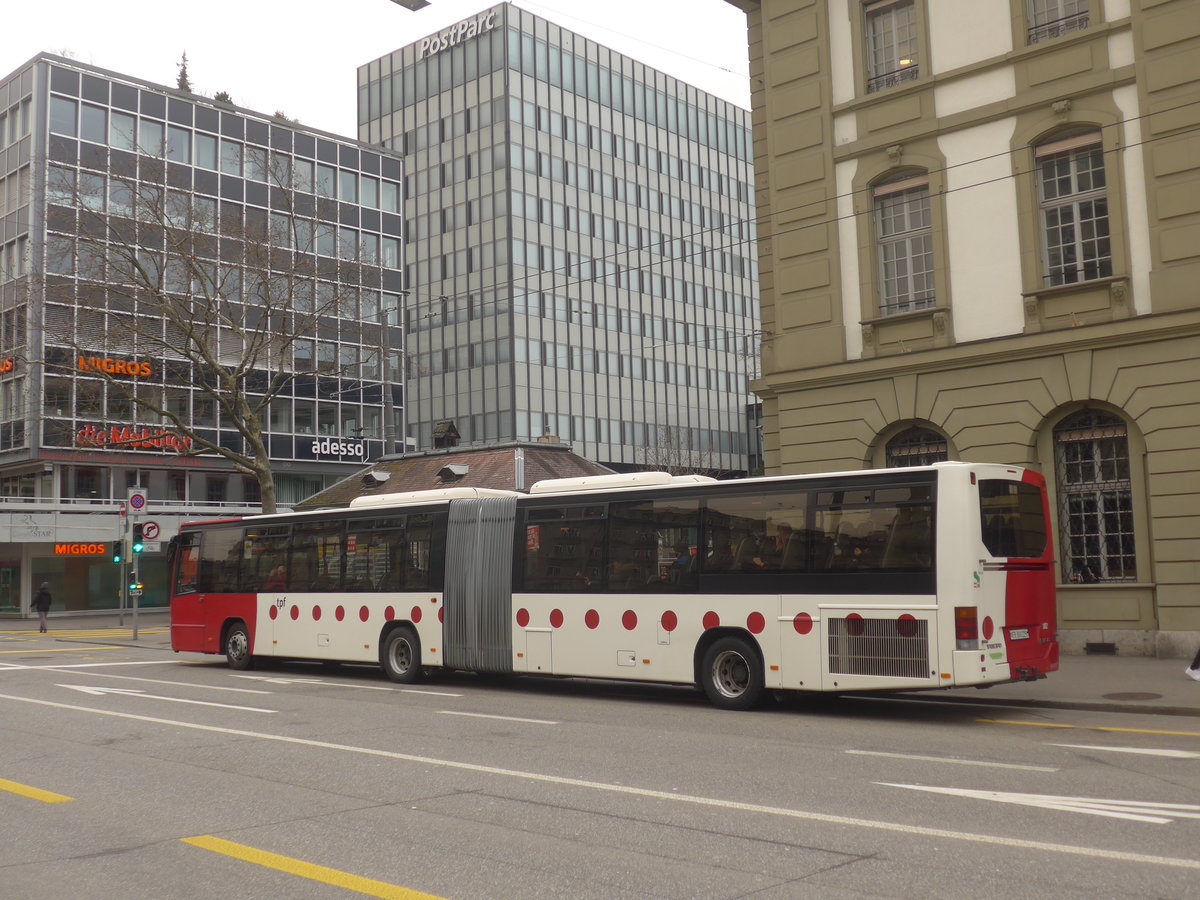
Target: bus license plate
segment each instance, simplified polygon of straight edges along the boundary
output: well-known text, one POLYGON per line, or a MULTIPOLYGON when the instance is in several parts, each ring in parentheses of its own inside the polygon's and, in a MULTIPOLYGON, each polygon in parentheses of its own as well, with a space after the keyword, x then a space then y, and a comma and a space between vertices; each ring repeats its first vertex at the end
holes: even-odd
POLYGON ((1019 640, 1026 640, 1030 637, 1029 629, 1025 628, 1021 628, 1017 629, 1011 629, 1009 633, 1009 639, 1014 641, 1019 640))

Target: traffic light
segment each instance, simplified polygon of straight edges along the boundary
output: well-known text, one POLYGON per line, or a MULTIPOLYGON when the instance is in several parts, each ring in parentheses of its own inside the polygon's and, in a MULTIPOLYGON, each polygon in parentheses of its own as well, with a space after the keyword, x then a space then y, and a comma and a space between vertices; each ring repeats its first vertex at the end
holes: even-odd
POLYGON ((115 563, 122 563, 124 556, 124 541, 114 541, 112 544, 112 561, 115 563))
POLYGON ((139 523, 132 525, 132 552, 139 555, 144 549, 143 525, 139 523))
POLYGON ((143 583, 135 581, 130 581, 129 586, 130 592, 139 591, 143 589, 143 583))

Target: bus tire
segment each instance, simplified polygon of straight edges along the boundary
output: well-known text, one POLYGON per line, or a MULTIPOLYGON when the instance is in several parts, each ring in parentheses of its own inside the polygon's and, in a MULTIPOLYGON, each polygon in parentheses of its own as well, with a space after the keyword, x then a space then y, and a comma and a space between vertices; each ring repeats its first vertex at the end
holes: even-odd
POLYGON ((761 660, 754 646, 747 640, 734 636, 728 636, 717 640, 705 651, 700 672, 701 687, 712 704, 718 708, 732 710, 745 710, 753 708, 761 701, 764 691, 764 677, 761 660))
POLYGON ((415 632, 407 626, 400 626, 389 632, 384 641, 381 654, 381 663, 387 677, 395 683, 410 684, 419 681, 421 677, 420 644, 415 632))
POLYGON ((228 667, 235 670, 247 670, 253 668, 254 661, 250 651, 250 640, 247 627, 241 620, 231 624, 225 633, 224 648, 228 667))

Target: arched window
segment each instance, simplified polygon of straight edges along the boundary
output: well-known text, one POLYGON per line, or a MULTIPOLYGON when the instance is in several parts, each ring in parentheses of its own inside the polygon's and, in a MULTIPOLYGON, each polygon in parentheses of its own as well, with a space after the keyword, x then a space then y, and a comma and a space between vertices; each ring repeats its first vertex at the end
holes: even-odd
POLYGON ((1055 467, 1059 508, 1060 551, 1063 567, 1063 580, 1078 583, 1113 582, 1131 582, 1136 580, 1134 525, 1127 426, 1118 416, 1095 410, 1083 410, 1062 420, 1054 430, 1055 467))
POLYGON ((948 460, 947 441, 943 436, 927 428, 913 427, 899 433, 887 442, 885 465, 889 467, 906 467, 926 465, 948 460))

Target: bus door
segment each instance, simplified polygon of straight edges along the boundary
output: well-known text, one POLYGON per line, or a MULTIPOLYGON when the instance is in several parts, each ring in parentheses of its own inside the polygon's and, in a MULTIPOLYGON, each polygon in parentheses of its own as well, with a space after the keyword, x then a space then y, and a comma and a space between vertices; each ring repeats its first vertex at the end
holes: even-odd
POLYGON ((444 616, 443 631, 444 654, 443 663, 446 667, 486 672, 509 673, 513 671, 512 621, 512 571, 516 497, 459 499, 450 501, 446 549, 446 566, 443 601, 444 616))

